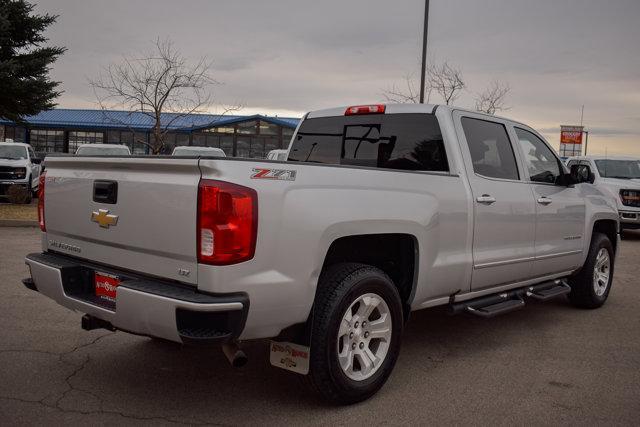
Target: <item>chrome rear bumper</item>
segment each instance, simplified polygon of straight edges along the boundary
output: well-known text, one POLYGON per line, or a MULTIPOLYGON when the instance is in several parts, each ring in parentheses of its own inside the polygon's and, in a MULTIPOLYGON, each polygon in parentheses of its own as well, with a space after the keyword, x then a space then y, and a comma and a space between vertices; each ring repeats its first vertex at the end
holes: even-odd
POLYGON ((244 328, 249 308, 249 300, 246 294, 212 295, 199 292, 190 286, 137 276, 130 273, 96 265, 62 255, 47 252, 40 254, 29 254, 25 260, 30 269, 32 281, 24 280, 26 286, 39 292, 66 307, 109 322, 114 328, 137 334, 157 337, 188 344, 210 344, 224 342, 238 337, 244 328), (113 274, 121 279, 121 283, 117 288, 117 299, 115 303, 101 303, 94 293, 94 278, 95 271, 113 274))

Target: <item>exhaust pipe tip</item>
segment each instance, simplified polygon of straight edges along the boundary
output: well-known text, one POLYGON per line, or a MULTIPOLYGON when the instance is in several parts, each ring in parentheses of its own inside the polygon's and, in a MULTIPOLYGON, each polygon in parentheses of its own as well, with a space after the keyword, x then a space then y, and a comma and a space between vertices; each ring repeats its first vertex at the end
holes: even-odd
POLYGON ((224 354, 232 367, 236 368, 240 368, 244 366, 248 363, 248 358, 246 354, 241 349, 236 341, 230 341, 222 345, 222 349, 224 354))
POLYGON ((115 327, 109 322, 92 316, 87 314, 84 314, 81 320, 81 326, 83 330, 89 331, 97 329, 105 329, 111 331, 116 331, 115 327))

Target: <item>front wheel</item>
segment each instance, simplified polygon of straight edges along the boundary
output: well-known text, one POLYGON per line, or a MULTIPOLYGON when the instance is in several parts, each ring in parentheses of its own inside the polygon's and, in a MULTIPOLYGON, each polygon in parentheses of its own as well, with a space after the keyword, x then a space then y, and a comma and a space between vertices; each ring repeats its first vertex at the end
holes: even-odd
POLYGON ((309 382, 324 398, 333 403, 350 404, 364 400, 376 393, 384 384, 392 371, 399 353, 403 325, 402 304, 398 291, 389 277, 380 269, 363 264, 343 263, 331 267, 321 276, 313 310, 310 340, 310 365, 309 382))
POLYGON ((592 240, 588 255, 584 265, 580 272, 569 280, 571 291, 569 295, 569 299, 575 306, 583 308, 598 308, 604 304, 609 294, 611 288, 613 277, 615 253, 611 242, 605 234, 599 233, 593 233, 592 240))

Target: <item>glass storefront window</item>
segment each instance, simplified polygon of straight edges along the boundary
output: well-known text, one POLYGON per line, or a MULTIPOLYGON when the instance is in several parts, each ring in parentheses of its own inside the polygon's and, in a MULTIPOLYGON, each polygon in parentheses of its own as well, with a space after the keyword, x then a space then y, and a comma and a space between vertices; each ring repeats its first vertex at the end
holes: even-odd
POLYGON ((278 135, 280 127, 276 125, 264 121, 260 121, 260 134, 263 135, 278 135))
POLYGON ((86 144, 103 143, 104 134, 101 132, 72 131, 71 131, 69 133, 69 142, 68 153, 74 153, 79 145, 86 144))
POLYGON ((108 143, 115 144, 120 144, 121 142, 121 132, 118 130, 110 130, 108 131, 107 132, 107 139, 108 143))
POLYGON ((206 135, 206 145, 207 147, 211 147, 220 148, 219 137, 219 136, 211 134, 212 135, 206 135))
POLYGON ((133 155, 147 154, 148 150, 147 142, 148 143, 147 133, 135 132, 134 135, 134 140, 133 149, 131 150, 133 155))
POLYGON ((6 125, 0 125, 0 141, 17 142, 21 142, 21 143, 25 142, 25 128, 21 127, 12 126, 6 125))
POLYGON ((243 122, 241 122, 237 124, 237 132, 241 134, 257 134, 257 121, 253 120, 249 121, 243 122))
POLYGON ((176 136, 176 146, 188 146, 189 144, 189 134, 183 133, 178 133, 176 136))
POLYGON ((204 132, 220 133, 231 134, 235 133, 235 127, 233 126, 220 126, 222 127, 217 127, 204 130, 204 132))
POLYGON ((32 129, 30 132, 30 141, 32 146, 37 153, 43 153, 64 152, 64 131, 45 129, 32 129))
POLYGON ((195 146, 204 146, 206 141, 205 136, 204 134, 199 133, 195 133, 193 134, 192 135, 192 145, 195 146))
POLYGON ((231 157, 233 156, 233 136, 221 136, 220 139, 220 148, 224 150, 226 156, 231 157))
POLYGON ((243 138, 241 139, 239 138, 236 145, 236 157, 249 157, 250 155, 250 148, 251 144, 250 142, 250 138, 243 138))
POLYGON ((173 150, 176 145, 176 133, 166 133, 164 136, 164 146, 162 154, 170 154, 174 151, 173 150))
POLYGON ((250 149, 250 153, 249 157, 254 158, 263 158, 265 157, 264 148, 264 144, 262 138, 252 138, 251 143, 250 149))
POLYGON ((265 141, 265 145, 264 147, 265 157, 268 152, 272 150, 278 149, 280 148, 279 141, 277 138, 266 138, 265 141))

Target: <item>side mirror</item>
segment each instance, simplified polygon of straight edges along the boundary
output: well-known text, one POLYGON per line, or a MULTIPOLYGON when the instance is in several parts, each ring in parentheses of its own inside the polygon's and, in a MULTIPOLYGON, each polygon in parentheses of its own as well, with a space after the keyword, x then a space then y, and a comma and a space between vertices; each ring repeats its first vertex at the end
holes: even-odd
POLYGON ((31 163, 36 164, 41 164, 43 159, 39 158, 34 158, 36 157, 32 158, 31 159, 31 163))
POLYGON ((584 183, 590 183, 592 184, 595 180, 595 174, 593 173, 588 165, 579 164, 575 164, 571 166, 570 173, 572 180, 575 184, 584 183))

